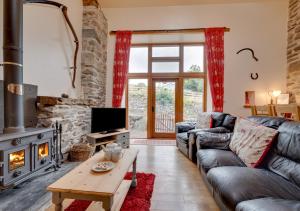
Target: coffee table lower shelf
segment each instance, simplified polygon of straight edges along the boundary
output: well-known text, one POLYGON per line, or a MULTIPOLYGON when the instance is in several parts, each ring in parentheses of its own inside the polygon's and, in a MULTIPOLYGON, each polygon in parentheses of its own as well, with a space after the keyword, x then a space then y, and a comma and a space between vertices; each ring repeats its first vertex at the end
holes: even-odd
MULTIPOLYGON (((112 211, 118 211, 120 210, 128 192, 132 183, 132 181, 130 180, 123 180, 121 184, 116 192, 114 196, 114 202, 112 206, 112 211)), ((102 207, 102 202, 92 202, 86 211, 104 211, 104 209, 102 207)), ((74 200, 72 199, 65 199, 63 203, 63 210, 67 208, 74 200)), ((55 206, 53 203, 51 206, 47 211, 55 211, 55 206)))

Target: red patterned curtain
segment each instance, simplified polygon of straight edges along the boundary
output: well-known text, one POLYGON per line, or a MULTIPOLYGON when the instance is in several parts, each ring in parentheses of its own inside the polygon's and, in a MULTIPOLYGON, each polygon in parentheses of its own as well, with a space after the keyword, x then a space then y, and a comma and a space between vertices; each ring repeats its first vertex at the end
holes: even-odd
POLYGON ((213 104, 213 111, 218 112, 223 112, 224 96, 224 28, 209 28, 205 30, 205 36, 206 42, 205 46, 208 74, 213 104))
POLYGON ((114 55, 114 67, 113 88, 113 93, 112 106, 116 108, 120 108, 125 86, 127 81, 127 75, 128 71, 129 61, 131 42, 132 32, 128 31, 118 31, 116 34, 115 57, 114 55))

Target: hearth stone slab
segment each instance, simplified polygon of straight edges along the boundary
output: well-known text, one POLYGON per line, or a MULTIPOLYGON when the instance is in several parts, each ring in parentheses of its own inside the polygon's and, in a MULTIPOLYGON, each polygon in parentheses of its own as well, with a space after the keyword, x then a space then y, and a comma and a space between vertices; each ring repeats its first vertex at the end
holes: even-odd
POLYGON ((0 192, 0 210, 11 211, 21 210, 24 211, 36 211, 43 210, 51 205, 51 193, 47 192, 46 188, 55 181, 77 166, 80 163, 76 162, 68 162, 63 164, 61 168, 56 172, 52 171, 41 176, 38 176, 27 181, 23 183, 12 189, 0 192))

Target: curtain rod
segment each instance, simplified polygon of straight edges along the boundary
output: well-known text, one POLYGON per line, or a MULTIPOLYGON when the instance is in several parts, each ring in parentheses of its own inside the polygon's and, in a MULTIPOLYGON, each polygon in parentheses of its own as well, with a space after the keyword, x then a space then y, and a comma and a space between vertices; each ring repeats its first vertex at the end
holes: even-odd
MULTIPOLYGON (((175 33, 195 33, 204 32, 206 28, 191 28, 189 29, 177 29, 159 30, 134 30, 133 29, 132 34, 158 34, 175 33)), ((117 31, 110 31, 110 35, 115 35, 117 31)), ((230 28, 228 28, 224 27, 226 33, 230 31, 230 28)))

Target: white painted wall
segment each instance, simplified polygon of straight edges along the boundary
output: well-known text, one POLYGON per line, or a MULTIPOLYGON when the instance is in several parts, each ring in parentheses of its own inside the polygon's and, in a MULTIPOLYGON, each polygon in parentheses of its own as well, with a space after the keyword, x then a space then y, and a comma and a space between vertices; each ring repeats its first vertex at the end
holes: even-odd
MULTIPOLYGON (((38 85, 39 95, 55 96, 59 96, 63 93, 67 93, 72 97, 79 97, 81 89, 80 83, 81 61, 81 47, 79 53, 79 57, 77 65, 78 69, 76 84, 76 89, 73 89, 71 85, 71 73, 69 68, 73 66, 74 44, 72 35, 65 22, 61 11, 57 8, 50 6, 35 4, 26 4, 24 7, 24 82, 26 83, 38 85)), ((81 44, 82 24, 82 0, 56 0, 67 6, 70 19, 79 37, 81 44)), ((2 47, 3 37, 3 25, 2 21, 3 17, 3 0, 0 0, 0 44, 2 47)), ((0 54, 0 61, 4 60, 2 56, 3 53, 1 47, 0 54)), ((3 70, 1 67, 0 72, 0 80, 3 76, 3 70)))
MULTIPOLYGON (((257 104, 264 104, 268 103, 267 90, 279 89, 285 91, 286 79, 286 57, 287 35, 288 1, 279 1, 274 0, 266 3, 246 3, 183 6, 165 7, 137 8, 121 8, 103 9, 109 23, 109 30, 119 30, 130 29, 128 30, 187 28, 202 27, 225 26, 231 28, 230 32, 226 33, 225 38, 225 112, 229 112, 235 114, 245 116, 250 114, 249 110, 243 108, 244 100, 244 91, 249 90, 256 91, 256 100, 257 104), (245 47, 249 47, 254 49, 259 62, 255 62, 248 53, 243 53, 240 55, 236 55, 237 51, 245 47), (260 76, 259 80, 255 81, 250 79, 250 72, 257 72, 260 76)), ((108 46, 108 65, 107 88, 107 106, 111 106, 112 90, 112 73, 114 49, 114 37, 110 37, 108 46)))

